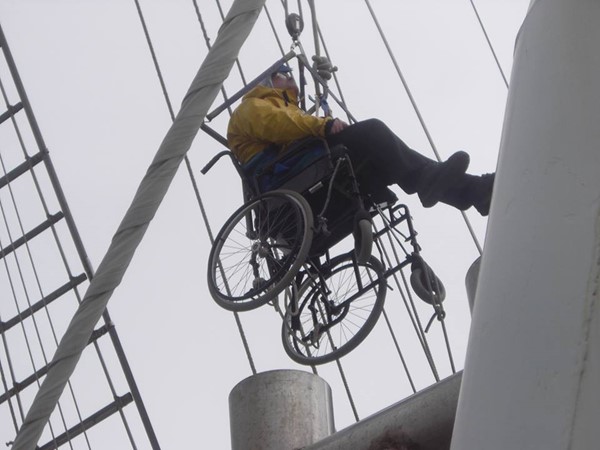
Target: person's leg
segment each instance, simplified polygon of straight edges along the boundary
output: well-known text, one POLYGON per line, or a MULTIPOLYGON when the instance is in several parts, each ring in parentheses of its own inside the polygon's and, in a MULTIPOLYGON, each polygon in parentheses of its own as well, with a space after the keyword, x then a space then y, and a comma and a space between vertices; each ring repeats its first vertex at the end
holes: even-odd
POLYGON ((411 194, 416 192, 416 183, 419 173, 424 167, 435 163, 434 161, 422 155, 409 147, 399 138, 382 122, 376 119, 370 119, 349 126, 339 133, 327 137, 328 145, 333 146, 341 143, 347 148, 350 157, 357 170, 371 176, 376 176, 384 185, 399 184, 402 189, 411 194))
POLYGON ((349 155, 359 175, 359 181, 374 179, 386 185, 397 184, 408 194, 418 193, 422 203, 426 207, 432 206, 443 198, 443 193, 461 180, 466 171, 469 161, 468 155, 463 152, 458 152, 453 155, 445 162, 439 163, 428 158, 409 147, 382 122, 376 119, 370 119, 350 126, 339 133, 330 136, 326 139, 330 145, 342 144, 347 147, 349 155))

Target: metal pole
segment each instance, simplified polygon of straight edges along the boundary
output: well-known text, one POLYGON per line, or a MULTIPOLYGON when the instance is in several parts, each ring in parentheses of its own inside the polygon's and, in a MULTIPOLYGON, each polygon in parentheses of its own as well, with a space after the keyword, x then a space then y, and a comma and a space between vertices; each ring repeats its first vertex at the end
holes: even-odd
POLYGON ((240 382, 231 392, 229 397, 232 450, 271 450, 303 448, 328 436, 334 432, 331 390, 329 386, 323 379, 311 373, 294 370, 275 370, 254 375, 240 382))
POLYGON ((469 306, 471 314, 472 316, 473 312, 475 299, 480 268, 481 262, 481 256, 475 260, 469 268, 466 275, 465 280, 466 289, 469 306))
POLYGON ((451 448, 455 450, 475 449, 578 450, 597 448, 600 441, 600 273, 600 59, 600 3, 596 0, 534 0, 531 5, 517 41, 495 188, 478 286, 462 386, 451 448))

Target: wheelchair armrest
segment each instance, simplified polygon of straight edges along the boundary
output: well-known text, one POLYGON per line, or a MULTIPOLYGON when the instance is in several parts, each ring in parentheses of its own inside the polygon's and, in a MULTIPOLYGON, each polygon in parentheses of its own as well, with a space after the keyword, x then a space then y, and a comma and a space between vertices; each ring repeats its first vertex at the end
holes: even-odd
MULTIPOLYGON (((233 154, 229 150, 225 150, 220 152, 216 155, 201 169, 201 173, 204 175, 209 171, 220 158, 224 156, 228 156, 233 159, 233 154)), ((235 165, 235 160, 234 163, 235 165)))

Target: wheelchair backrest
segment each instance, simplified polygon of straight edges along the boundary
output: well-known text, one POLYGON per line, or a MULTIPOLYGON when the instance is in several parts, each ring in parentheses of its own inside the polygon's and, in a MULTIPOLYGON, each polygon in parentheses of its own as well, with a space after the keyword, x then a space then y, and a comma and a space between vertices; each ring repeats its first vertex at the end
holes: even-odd
POLYGON ((317 183, 331 171, 332 166, 330 158, 330 152, 326 141, 318 138, 309 138, 295 142, 283 150, 269 154, 267 150, 261 165, 253 169, 254 188, 260 193, 281 188, 302 192, 317 183))

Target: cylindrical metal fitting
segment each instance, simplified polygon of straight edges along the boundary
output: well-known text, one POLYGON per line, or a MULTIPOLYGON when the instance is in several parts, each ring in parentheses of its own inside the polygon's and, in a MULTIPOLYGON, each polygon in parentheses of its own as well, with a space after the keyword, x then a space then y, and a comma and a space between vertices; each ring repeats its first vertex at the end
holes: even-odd
POLYGON ((481 262, 481 256, 474 261, 468 270, 466 276, 465 280, 467 296, 469 304, 471 314, 473 314, 474 304, 476 293, 479 274, 481 262))
POLYGON ((298 449, 324 438, 333 433, 334 429, 331 390, 328 384, 321 378, 311 373, 293 370, 275 370, 254 375, 244 380, 234 387, 229 397, 231 436, 231 450, 289 450, 298 449))

